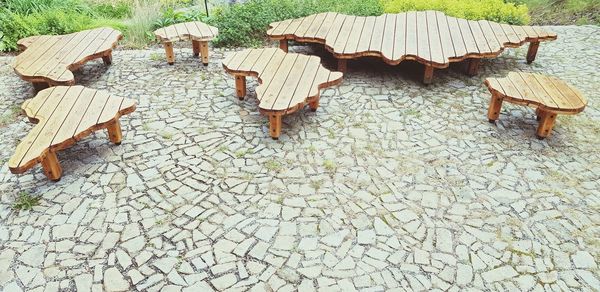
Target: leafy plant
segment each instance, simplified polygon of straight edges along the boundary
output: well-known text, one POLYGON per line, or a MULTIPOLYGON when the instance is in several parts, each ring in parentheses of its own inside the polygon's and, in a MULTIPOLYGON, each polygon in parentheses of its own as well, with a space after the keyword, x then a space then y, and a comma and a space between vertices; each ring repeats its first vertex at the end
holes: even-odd
POLYGON ((41 198, 38 196, 32 196, 29 194, 25 192, 20 192, 14 204, 13 205, 13 209, 16 210, 30 210, 35 206, 39 205, 39 202, 41 198))

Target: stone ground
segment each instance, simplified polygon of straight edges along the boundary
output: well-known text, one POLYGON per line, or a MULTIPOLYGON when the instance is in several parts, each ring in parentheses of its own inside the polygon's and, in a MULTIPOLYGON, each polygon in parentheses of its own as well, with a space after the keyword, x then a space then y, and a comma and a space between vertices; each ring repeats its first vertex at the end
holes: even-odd
MULTIPOLYGON (((29 84, 20 80, 10 69, 11 56, 0 57, 0 111, 3 115, 0 136, 0 291, 112 291, 303 290, 337 291, 428 290, 597 290, 600 286, 600 152, 600 86, 600 27, 552 27, 560 36, 558 41, 542 44, 537 61, 530 66, 524 62, 525 48, 509 50, 497 59, 484 62, 479 76, 470 79, 455 69, 436 71, 434 83, 426 88, 419 81, 421 67, 411 64, 388 68, 376 60, 349 62, 349 73, 341 86, 324 90, 318 112, 302 111, 285 118, 281 140, 270 140, 267 119, 258 114, 253 89, 244 102, 234 97, 234 80, 221 69, 220 62, 227 51, 212 49, 212 63, 206 68, 191 57, 191 48, 176 49, 177 64, 167 66, 160 47, 137 51, 120 49, 114 53, 114 64, 108 68, 94 60, 79 71, 77 83, 139 100, 138 111, 121 119, 125 138, 121 146, 110 145, 104 132, 98 132, 59 154, 64 171, 61 182, 48 182, 39 166, 22 175, 11 175, 6 163, 19 140, 33 127, 25 117, 13 115, 24 100, 34 94, 29 84), (535 138, 536 123, 532 109, 506 104, 497 125, 488 123, 486 113, 490 95, 482 83, 485 76, 502 76, 512 69, 556 75, 579 88, 589 98, 589 106, 580 116, 560 116, 552 136, 542 141, 535 138), (11 209, 20 193, 42 198, 30 212, 11 209)), ((315 48, 329 66, 333 63, 327 54, 315 48)), ((305 47, 293 47, 297 51, 313 50, 305 47)))

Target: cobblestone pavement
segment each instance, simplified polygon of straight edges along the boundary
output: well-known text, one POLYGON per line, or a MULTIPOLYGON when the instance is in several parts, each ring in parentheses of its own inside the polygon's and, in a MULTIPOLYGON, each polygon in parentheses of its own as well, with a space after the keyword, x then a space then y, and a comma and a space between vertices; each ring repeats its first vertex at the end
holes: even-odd
MULTIPOLYGON (((600 151, 600 86, 600 27, 553 27, 560 37, 556 42, 542 43, 537 61, 530 66, 524 63, 526 48, 506 51, 500 58, 485 61, 478 77, 470 78, 455 69, 436 71, 433 85, 423 86, 419 81, 421 67, 413 64, 389 67, 375 60, 349 62, 349 72, 341 86, 324 90, 318 112, 302 111, 285 118, 280 141, 269 139, 267 118, 259 116, 253 90, 244 102, 234 97, 234 81, 219 65, 226 51, 213 48, 211 63, 207 68, 191 57, 191 48, 176 48, 176 65, 167 66, 162 49, 115 51, 113 65, 107 68, 98 61, 90 62, 77 74, 79 84, 140 100, 137 112, 122 118, 124 140, 121 146, 110 145, 104 132, 98 132, 58 154, 65 173, 60 183, 49 182, 38 167, 22 175, 11 175, 6 163, 17 143, 32 126, 24 116, 10 116, 32 92, 30 85, 18 79, 9 66, 12 57, 0 57, 0 113, 4 113, 0 135, 0 291, 119 291, 296 290, 344 291, 419 290, 594 290, 600 288, 600 151), (502 76, 512 69, 556 75, 579 88, 589 98, 589 106, 580 116, 560 116, 551 138, 536 140, 534 110, 506 103, 497 125, 488 123, 486 115, 490 94, 482 83, 484 76, 502 76), (18 195, 24 193, 42 198, 32 211, 19 211, 11 209, 18 195)), ((304 47, 293 47, 297 51, 311 50, 304 47)))

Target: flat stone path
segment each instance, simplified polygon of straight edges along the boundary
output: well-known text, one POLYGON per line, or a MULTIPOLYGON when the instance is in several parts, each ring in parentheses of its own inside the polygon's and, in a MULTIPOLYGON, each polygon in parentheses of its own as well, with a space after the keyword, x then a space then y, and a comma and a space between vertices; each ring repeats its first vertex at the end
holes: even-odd
MULTIPOLYGON (((7 162, 15 147, 32 126, 24 116, 12 117, 13 110, 32 95, 31 85, 20 80, 9 66, 14 57, 0 56, 0 228, 0 291, 101 291, 205 291, 214 290, 291 291, 295 289, 336 291, 423 290, 438 288, 455 292, 467 288, 482 290, 593 290, 600 286, 600 152, 599 68, 600 27, 550 27, 560 35, 558 41, 547 43, 532 66, 524 63, 525 48, 508 51, 497 59, 483 62, 479 76, 470 79, 456 69, 440 70, 435 83, 427 87, 420 84, 418 64, 404 64, 402 69, 388 67, 383 71, 378 60, 360 60, 351 67, 341 86, 324 90, 318 113, 306 111, 283 118, 286 130, 277 142, 269 138, 267 121, 259 115, 253 95, 256 82, 249 82, 249 97, 240 102, 235 96, 235 83, 220 66, 225 50, 212 50, 215 61, 206 68, 193 59, 191 46, 175 66, 164 66, 164 54, 160 46, 144 51, 114 51, 114 65, 107 67, 95 60, 82 67, 76 84, 140 100, 136 113, 122 120, 124 143, 117 147, 107 144, 105 133, 97 132, 59 154, 65 173, 58 184, 46 180, 40 168, 17 177, 9 172, 7 162), (552 138, 541 141, 535 138, 535 111, 507 103, 498 125, 488 124, 486 114, 490 96, 482 81, 487 77, 500 77, 515 69, 557 76, 580 89, 590 103, 581 115, 558 118, 552 138), (15 211, 11 208, 20 192, 43 197, 32 211, 15 211)), ((330 69, 336 61, 318 51, 330 69)), ((307 52, 307 47, 291 47, 290 51, 307 52)))

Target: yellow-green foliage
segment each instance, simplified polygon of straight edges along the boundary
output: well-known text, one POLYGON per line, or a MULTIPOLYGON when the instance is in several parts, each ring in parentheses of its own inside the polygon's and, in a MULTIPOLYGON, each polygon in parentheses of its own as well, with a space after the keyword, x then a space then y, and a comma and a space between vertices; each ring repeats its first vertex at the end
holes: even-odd
POLYGON ((502 0, 382 0, 385 12, 390 13, 397 13, 407 11, 412 11, 435 10, 445 12, 447 15, 467 19, 475 20, 486 19, 492 21, 513 24, 528 24, 530 20, 528 13, 528 9, 526 5, 517 5, 513 3, 506 3, 502 0))

